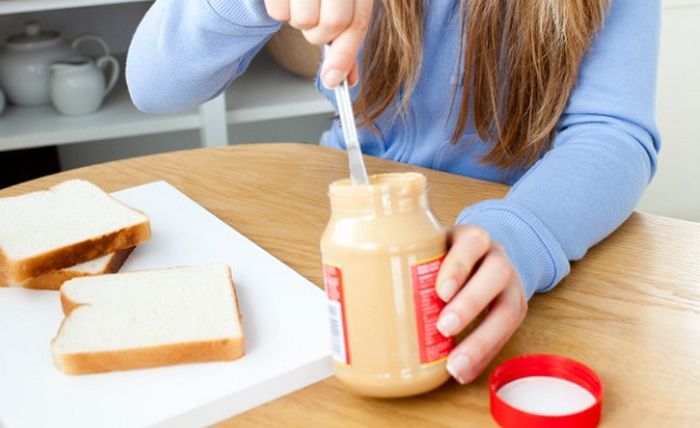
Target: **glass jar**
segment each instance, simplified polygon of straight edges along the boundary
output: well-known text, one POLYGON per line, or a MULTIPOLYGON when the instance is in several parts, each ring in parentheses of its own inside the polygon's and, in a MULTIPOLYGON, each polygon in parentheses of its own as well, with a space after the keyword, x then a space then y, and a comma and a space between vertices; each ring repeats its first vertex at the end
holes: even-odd
POLYGON ((321 242, 325 287, 328 298, 332 340, 332 350, 337 378, 357 393, 378 397, 398 397, 418 394, 437 388, 450 377, 446 369, 446 357, 454 345, 454 338, 442 336, 436 329, 437 320, 444 304, 436 294, 435 281, 446 250, 446 232, 429 209, 425 176, 417 173, 372 175, 369 186, 355 186, 347 179, 332 183, 329 190, 332 214, 321 242))

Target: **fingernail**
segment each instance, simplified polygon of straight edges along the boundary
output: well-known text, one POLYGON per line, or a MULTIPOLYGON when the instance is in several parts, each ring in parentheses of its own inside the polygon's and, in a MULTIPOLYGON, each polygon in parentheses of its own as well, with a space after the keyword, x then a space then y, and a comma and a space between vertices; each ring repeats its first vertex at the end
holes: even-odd
POLYGON ((342 81, 343 77, 339 70, 335 69, 330 69, 324 73, 323 80, 324 85, 329 89, 331 89, 339 85, 342 81))
POLYGON ((457 290, 458 285, 457 282, 452 279, 448 279, 439 285, 437 291, 438 297, 445 302, 448 302, 457 290))
POLYGON ((451 336, 457 333, 460 326, 460 318, 453 312, 447 312, 440 317, 437 324, 437 328, 443 336, 451 336))
POLYGON ((449 357, 447 362, 446 367, 449 373, 461 384, 465 383, 464 379, 461 374, 469 370, 470 368, 471 361, 469 357, 463 354, 459 354, 449 357))

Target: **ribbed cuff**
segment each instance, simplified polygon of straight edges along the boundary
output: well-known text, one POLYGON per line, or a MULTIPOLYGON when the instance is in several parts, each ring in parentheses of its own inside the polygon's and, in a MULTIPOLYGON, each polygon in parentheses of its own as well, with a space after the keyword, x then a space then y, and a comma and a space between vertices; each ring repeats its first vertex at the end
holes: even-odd
POLYGON ((280 23, 268 16, 263 0, 207 0, 214 11, 225 19, 236 25, 243 27, 258 27, 279 26, 280 23))
POLYGON ((480 227, 487 231, 493 240, 502 245, 505 249, 520 277, 527 298, 530 299, 535 292, 545 292, 551 289, 570 272, 570 264, 558 242, 548 229, 529 211, 510 202, 503 200, 489 200, 471 206, 462 211, 457 220, 456 224, 467 224, 480 227))

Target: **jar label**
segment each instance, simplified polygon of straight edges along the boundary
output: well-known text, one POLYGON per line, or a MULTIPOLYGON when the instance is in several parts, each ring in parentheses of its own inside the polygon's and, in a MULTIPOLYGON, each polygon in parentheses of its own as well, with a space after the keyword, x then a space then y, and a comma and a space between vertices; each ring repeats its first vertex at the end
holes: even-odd
POLYGON ((324 276, 324 283, 327 296, 331 334, 331 349, 333 358, 338 362, 345 365, 350 365, 350 355, 347 336, 347 323, 343 300, 343 286, 341 269, 337 266, 327 265, 324 264, 323 268, 324 276))
POLYGON ((441 255, 434 258, 422 261, 411 265, 411 272, 418 333, 418 338, 421 364, 435 363, 446 359, 449 353, 453 349, 455 342, 454 337, 444 337, 437 329, 437 323, 440 313, 446 304, 438 297, 436 289, 436 279, 445 256, 441 255))

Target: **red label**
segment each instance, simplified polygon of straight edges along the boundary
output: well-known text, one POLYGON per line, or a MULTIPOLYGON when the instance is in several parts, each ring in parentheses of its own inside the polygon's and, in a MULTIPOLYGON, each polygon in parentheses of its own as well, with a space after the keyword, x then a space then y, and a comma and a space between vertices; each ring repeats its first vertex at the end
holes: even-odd
POLYGON ((436 326, 439 315, 445 304, 438 296, 436 290, 436 278, 445 255, 436 258, 419 262, 411 266, 411 273, 413 284, 413 289, 421 364, 431 363, 446 358, 455 345, 454 337, 445 337, 438 331, 436 326))
POLYGON ((347 325, 344 307, 343 296, 343 288, 342 273, 339 267, 328 265, 323 265, 324 279, 324 283, 328 299, 329 321, 330 319, 332 355, 334 359, 343 364, 350 365, 350 355, 347 334, 347 325))

